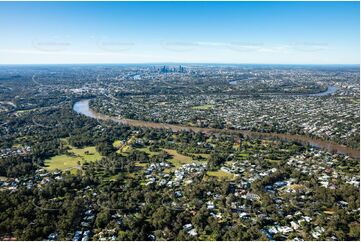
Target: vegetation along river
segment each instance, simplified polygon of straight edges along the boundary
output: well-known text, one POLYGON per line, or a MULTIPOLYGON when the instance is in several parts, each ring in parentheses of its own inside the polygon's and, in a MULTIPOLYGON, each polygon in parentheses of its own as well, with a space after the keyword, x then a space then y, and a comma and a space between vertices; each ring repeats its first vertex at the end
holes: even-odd
POLYGON ((128 119, 120 117, 114 117, 102 114, 90 109, 89 104, 90 99, 86 99, 78 101, 74 104, 73 109, 76 112, 95 119, 102 120, 111 120, 123 124, 138 127, 145 127, 163 129, 170 129, 173 131, 190 130, 196 132, 205 132, 203 133, 219 132, 241 134, 251 137, 268 138, 275 138, 284 140, 291 141, 299 142, 303 144, 325 149, 331 152, 335 152, 349 155, 355 158, 359 158, 360 154, 359 149, 350 148, 343 145, 338 144, 334 142, 327 141, 302 135, 271 133, 256 132, 252 131, 224 129, 206 128, 195 127, 162 123, 151 122, 139 120, 128 119))

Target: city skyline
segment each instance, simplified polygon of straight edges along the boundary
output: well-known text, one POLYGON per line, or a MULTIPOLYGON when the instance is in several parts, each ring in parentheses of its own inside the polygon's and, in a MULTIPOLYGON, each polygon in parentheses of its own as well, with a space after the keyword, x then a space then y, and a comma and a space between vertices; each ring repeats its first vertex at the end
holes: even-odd
POLYGON ((131 63, 198 63, 243 64, 359 64, 359 28, 359 2, 179 2, 61 2, 0 2, 0 31, 1 35, 0 64, 76 64, 131 63))

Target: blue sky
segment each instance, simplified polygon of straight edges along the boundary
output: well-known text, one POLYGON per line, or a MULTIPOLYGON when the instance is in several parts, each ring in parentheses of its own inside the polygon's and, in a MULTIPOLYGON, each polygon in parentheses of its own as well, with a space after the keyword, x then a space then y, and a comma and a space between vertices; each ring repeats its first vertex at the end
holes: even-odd
POLYGON ((253 63, 276 64, 359 64, 360 22, 359 2, 171 2, 0 2, 0 64, 30 64, 39 63, 43 64, 70 63, 139 63, 162 62, 204 63, 253 63))

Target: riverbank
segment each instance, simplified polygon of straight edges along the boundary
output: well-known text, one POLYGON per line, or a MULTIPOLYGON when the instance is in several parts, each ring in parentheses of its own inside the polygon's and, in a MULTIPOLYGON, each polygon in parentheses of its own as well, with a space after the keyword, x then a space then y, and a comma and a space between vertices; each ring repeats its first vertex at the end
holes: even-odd
POLYGON ((143 127, 161 129, 170 129, 175 132, 183 130, 198 132, 211 133, 222 133, 241 134, 252 137, 257 138, 274 138, 283 140, 299 142, 305 145, 309 145, 330 151, 339 153, 346 154, 354 158, 360 158, 360 153, 359 149, 350 148, 336 143, 306 136, 300 135, 285 134, 273 133, 265 133, 252 131, 240 130, 223 129, 207 128, 193 127, 187 126, 162 123, 151 122, 139 120, 135 120, 118 117, 114 117, 102 114, 90 109, 89 104, 90 99, 85 99, 75 103, 73 107, 74 111, 83 115, 100 120, 109 120, 120 123, 126 125, 137 127, 143 127))

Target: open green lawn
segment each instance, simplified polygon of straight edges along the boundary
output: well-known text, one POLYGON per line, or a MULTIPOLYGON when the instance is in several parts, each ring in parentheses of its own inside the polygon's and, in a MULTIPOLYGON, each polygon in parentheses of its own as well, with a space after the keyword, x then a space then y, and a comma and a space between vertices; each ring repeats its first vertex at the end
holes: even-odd
POLYGON ((113 142, 113 146, 118 149, 118 150, 115 152, 124 156, 128 156, 129 154, 132 150, 136 150, 141 151, 146 153, 151 157, 160 153, 161 152, 158 152, 150 151, 149 147, 137 148, 132 148, 132 146, 130 145, 125 145, 127 144, 122 145, 119 140, 117 140, 113 142))
POLYGON ((206 110, 211 109, 215 106, 213 105, 206 104, 208 105, 193 106, 192 109, 197 110, 206 110))
POLYGON ((133 136, 124 144, 122 144, 120 140, 115 140, 113 143, 113 147, 117 148, 118 150, 115 152, 124 156, 128 156, 131 151, 133 150, 132 145, 135 141, 136 138, 133 136))
POLYGON ((128 156, 133 149, 131 146, 127 145, 122 145, 116 152, 116 153, 124 156, 128 156))
POLYGON ((22 147, 20 146, 22 145, 18 143, 14 143, 16 144, 12 144, 14 145, 11 147, 16 148, 22 147))
POLYGON ((99 152, 97 151, 96 150, 95 146, 88 146, 90 147, 80 148, 70 147, 72 148, 71 151, 73 153, 79 157, 81 157, 83 160, 93 162, 101 159, 101 156, 99 152))
POLYGON ((228 180, 232 180, 234 179, 234 175, 230 173, 220 170, 216 171, 208 171, 207 174, 208 176, 212 176, 220 179, 223 178, 227 179, 228 180))
POLYGON ((115 140, 113 143, 113 147, 118 148, 122 145, 120 140, 115 140))
POLYGON ((168 149, 164 149, 166 152, 172 156, 173 157, 169 159, 169 163, 170 162, 177 168, 185 164, 192 162, 192 158, 188 156, 186 156, 179 154, 176 150, 168 149))
POLYGON ((76 148, 72 146, 69 146, 69 151, 70 155, 64 154, 55 156, 51 158, 44 161, 47 170, 49 171, 53 171, 57 169, 64 171, 69 170, 74 173, 76 170, 81 168, 78 165, 78 161, 82 164, 86 162, 94 162, 101 159, 102 157, 98 151, 97 152, 95 146, 91 146, 83 148, 76 148))
POLYGON ((137 150, 141 151, 146 153, 151 157, 160 153, 161 152, 158 152, 150 151, 149 147, 145 147, 143 148, 137 148, 137 150))
POLYGON ((249 157, 249 154, 247 153, 243 153, 245 152, 241 153, 237 156, 242 157, 249 157))
POLYGON ((19 114, 31 112, 36 110, 39 108, 34 108, 32 109, 18 110, 15 112, 19 114))
POLYGON ((57 169, 65 171, 65 170, 80 169, 76 166, 78 166, 77 162, 81 160, 79 157, 73 157, 66 155, 58 155, 44 161, 47 170, 52 171, 56 170, 57 169))
POLYGON ((146 168, 148 165, 148 163, 135 162, 135 166, 140 166, 138 167, 146 168))

